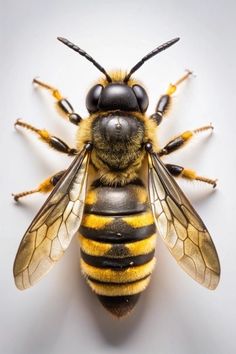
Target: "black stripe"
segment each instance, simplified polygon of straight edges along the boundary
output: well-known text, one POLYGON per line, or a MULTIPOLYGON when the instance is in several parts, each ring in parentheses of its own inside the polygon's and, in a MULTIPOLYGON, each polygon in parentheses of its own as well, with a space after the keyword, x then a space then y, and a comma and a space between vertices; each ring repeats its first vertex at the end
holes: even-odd
POLYGON ((104 216, 115 216, 132 215, 142 213, 146 211, 146 204, 141 204, 141 203, 136 205, 136 209, 134 210, 128 209, 129 205, 128 204, 126 210, 124 207, 117 210, 118 209, 118 205, 116 210, 114 207, 113 211, 111 208, 106 210, 104 210, 105 206, 102 211, 96 204, 90 205, 86 204, 85 207, 84 212, 88 214, 92 214, 104 216))
MULTIPOLYGON (((98 179, 94 181, 91 185, 91 187, 97 188, 98 187, 106 187, 111 185, 109 184, 108 184, 102 179, 98 179)), ((126 186, 131 185, 139 186, 144 187, 144 185, 140 178, 136 178, 126 184, 126 186)), ((115 188, 121 186, 123 186, 123 184, 116 183, 116 187, 112 187, 115 188)))
POLYGON ((127 268, 142 265, 152 260, 154 255, 155 250, 147 254, 122 258, 115 258, 96 256, 92 256, 85 253, 81 250, 81 256, 84 261, 88 264, 95 267, 104 268, 109 268, 113 270, 118 270, 116 271, 124 270, 127 268))
POLYGON ((113 222, 102 229, 95 229, 87 227, 81 225, 79 231, 84 237, 101 242, 108 243, 123 243, 143 240, 151 236, 156 232, 156 228, 154 223, 149 225, 138 228, 134 228, 121 220, 123 219, 118 219, 113 222))

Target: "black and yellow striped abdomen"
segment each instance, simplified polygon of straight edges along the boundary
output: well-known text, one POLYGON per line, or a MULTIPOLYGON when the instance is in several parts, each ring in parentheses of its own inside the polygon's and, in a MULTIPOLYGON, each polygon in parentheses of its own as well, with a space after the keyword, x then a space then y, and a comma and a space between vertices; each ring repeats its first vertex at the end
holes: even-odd
POLYGON ((98 296, 103 305, 110 311, 118 316, 124 315, 132 309, 141 293, 149 283, 151 274, 155 264, 154 251, 155 253, 156 230, 152 213, 147 203, 147 194, 143 184, 139 180, 124 186, 115 188, 101 185, 94 186, 88 191, 83 219, 80 227, 81 267, 89 285, 98 296))

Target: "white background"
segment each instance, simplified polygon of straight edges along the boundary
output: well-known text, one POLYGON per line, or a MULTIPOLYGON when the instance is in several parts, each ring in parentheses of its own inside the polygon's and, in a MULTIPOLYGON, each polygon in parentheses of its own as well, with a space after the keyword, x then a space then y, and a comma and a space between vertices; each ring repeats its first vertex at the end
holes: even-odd
POLYGON ((120 353, 201 354, 235 353, 236 290, 235 279, 236 266, 235 203, 236 75, 235 22, 236 6, 234 1, 222 1, 208 0, 203 2, 190 0, 174 1, 71 1, 5 1, 1 0, 1 67, 1 88, 0 121, 1 165, 0 282, 1 286, 0 305, 0 352, 7 354, 120 353), (17 248, 24 232, 46 196, 35 196, 23 200, 18 206, 12 200, 11 193, 33 188, 47 176, 68 166, 70 159, 50 150, 27 131, 16 131, 13 126, 14 121, 20 117, 63 138, 73 146, 75 127, 59 117, 53 106, 53 100, 47 92, 36 89, 31 85, 32 78, 38 76, 50 83, 58 86, 71 101, 81 115, 86 116, 85 101, 86 92, 100 74, 90 63, 58 42, 56 36, 65 36, 79 45, 96 58, 107 70, 117 68, 127 69, 132 67, 139 59, 164 41, 180 35, 181 41, 170 49, 149 61, 136 73, 136 77, 143 81, 149 93, 150 101, 149 114, 153 112, 159 95, 165 91, 169 82, 174 81, 182 75, 185 68, 193 69, 196 75, 180 87, 175 96, 171 113, 160 128, 160 143, 164 143, 174 134, 212 122, 215 127, 214 135, 202 135, 182 151, 171 156, 170 161, 194 168, 201 174, 219 179, 218 188, 213 193, 211 188, 200 183, 180 183, 208 226, 218 251, 222 268, 221 282, 215 292, 203 288, 188 277, 176 264, 160 240, 157 246, 158 263, 149 288, 144 294, 130 317, 122 320, 115 320, 106 312, 90 292, 80 275, 78 249, 75 239, 62 260, 45 279, 32 289, 22 292, 15 288, 12 275, 12 266, 17 248))

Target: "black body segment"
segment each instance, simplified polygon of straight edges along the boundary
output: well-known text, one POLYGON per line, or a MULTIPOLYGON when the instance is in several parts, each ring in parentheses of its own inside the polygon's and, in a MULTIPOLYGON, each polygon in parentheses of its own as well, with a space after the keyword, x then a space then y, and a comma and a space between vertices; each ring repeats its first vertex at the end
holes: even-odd
POLYGON ((155 264, 154 252, 155 252, 156 231, 152 214, 148 204, 147 193, 142 183, 139 179, 138 181, 119 187, 114 188, 96 183, 90 189, 87 194, 85 205, 84 216, 79 230, 80 234, 81 258, 81 267, 89 285, 98 296, 103 305, 111 312, 121 317, 131 310, 137 301, 139 294, 145 289, 149 282, 151 274, 155 264))

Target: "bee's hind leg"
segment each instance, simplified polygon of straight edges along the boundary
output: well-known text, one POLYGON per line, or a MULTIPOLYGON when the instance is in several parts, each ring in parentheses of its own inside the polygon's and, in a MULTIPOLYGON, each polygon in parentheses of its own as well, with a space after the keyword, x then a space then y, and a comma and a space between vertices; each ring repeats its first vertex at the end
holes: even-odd
POLYGON ((12 195, 15 201, 17 201, 21 198, 35 193, 47 193, 51 191, 55 186, 64 174, 67 171, 63 170, 51 176, 46 179, 41 183, 39 185, 37 188, 27 191, 21 192, 22 193, 12 194, 12 195))
POLYGON ((199 128, 192 130, 190 130, 186 131, 172 139, 162 148, 158 151, 158 155, 160 156, 167 155, 177 150, 182 147, 189 141, 197 134, 204 131, 211 130, 211 131, 214 129, 212 125, 210 123, 209 125, 203 126, 199 128))
POLYGON ((36 78, 34 80, 33 78, 33 83, 37 84, 37 85, 50 91, 51 95, 56 99, 56 104, 62 112, 70 122, 76 125, 80 125, 79 124, 82 119, 79 114, 75 112, 73 107, 69 101, 64 97, 63 96, 58 89, 48 84, 43 82, 36 78))
POLYGON ((20 126, 31 131, 32 131, 38 135, 41 140, 49 145, 49 146, 58 151, 69 155, 72 156, 77 154, 77 150, 75 148, 71 148, 63 141, 61 139, 50 134, 47 130, 35 128, 35 127, 23 121, 18 119, 15 123, 15 126, 20 126))
POLYGON ((166 113, 167 113, 171 103, 172 94, 176 91, 178 85, 187 79, 192 73, 192 71, 188 70, 186 70, 186 73, 178 80, 173 84, 169 84, 168 88, 165 94, 161 95, 161 97, 160 97, 155 110, 155 113, 150 116, 150 118, 154 120, 158 126, 161 122, 166 113))
POLYGON ((217 184, 217 179, 211 179, 206 177, 198 176, 196 172, 194 170, 185 168, 181 166, 172 164, 165 164, 166 167, 170 174, 175 177, 182 177, 192 181, 194 180, 210 184, 211 185, 215 188, 217 184))

